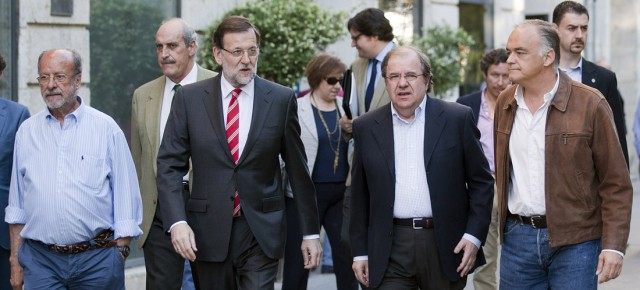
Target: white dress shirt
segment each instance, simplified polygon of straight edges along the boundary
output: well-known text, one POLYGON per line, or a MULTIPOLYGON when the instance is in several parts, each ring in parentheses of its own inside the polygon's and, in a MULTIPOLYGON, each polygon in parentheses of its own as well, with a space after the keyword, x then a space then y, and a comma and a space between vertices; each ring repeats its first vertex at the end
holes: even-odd
POLYGON ((543 105, 532 115, 524 100, 522 87, 518 86, 515 93, 515 99, 518 105, 509 142, 509 150, 512 166, 510 174, 511 182, 509 190, 508 207, 511 213, 524 216, 546 215, 545 198, 545 133, 547 115, 550 103, 555 95, 559 85, 559 74, 557 74, 556 82, 552 90, 544 95, 543 105))

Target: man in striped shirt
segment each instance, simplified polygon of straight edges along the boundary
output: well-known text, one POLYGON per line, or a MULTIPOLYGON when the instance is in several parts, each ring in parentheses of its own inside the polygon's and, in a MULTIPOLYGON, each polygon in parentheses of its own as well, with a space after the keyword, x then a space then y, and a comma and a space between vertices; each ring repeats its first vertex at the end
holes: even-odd
POLYGON ((20 287, 24 280, 24 289, 124 289, 124 262, 128 254, 130 241, 141 234, 142 209, 136 172, 124 134, 112 118, 88 106, 77 94, 81 85, 82 67, 79 53, 65 49, 55 49, 43 52, 38 59, 38 81, 47 108, 24 122, 16 135, 9 199, 5 220, 10 226, 11 252, 11 283, 14 288, 20 287))

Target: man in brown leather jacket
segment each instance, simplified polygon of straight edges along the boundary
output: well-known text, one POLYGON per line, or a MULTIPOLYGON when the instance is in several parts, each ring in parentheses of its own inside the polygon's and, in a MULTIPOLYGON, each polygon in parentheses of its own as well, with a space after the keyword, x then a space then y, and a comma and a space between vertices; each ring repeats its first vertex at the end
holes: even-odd
POLYGON ((507 42, 509 77, 515 84, 501 93, 495 110, 495 157, 502 246, 500 289, 597 289, 597 284, 616 278, 620 273, 629 232, 633 191, 629 174, 617 135, 610 107, 599 91, 572 80, 563 72, 559 71, 559 39, 557 29, 551 24, 537 20, 529 20, 518 25, 512 32, 507 42))

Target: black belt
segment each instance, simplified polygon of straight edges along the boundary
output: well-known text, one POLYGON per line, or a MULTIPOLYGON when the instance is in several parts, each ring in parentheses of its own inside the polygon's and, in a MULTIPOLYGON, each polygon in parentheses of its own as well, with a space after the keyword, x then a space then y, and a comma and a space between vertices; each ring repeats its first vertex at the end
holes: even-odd
POLYGON ((182 183, 183 189, 184 191, 188 191, 190 190, 189 183, 188 181, 183 181, 182 183))
POLYGON ((37 241, 36 242, 40 243, 47 247, 49 250, 64 254, 72 254, 81 253, 92 249, 99 248, 103 248, 116 246, 117 242, 116 240, 110 239, 114 233, 112 230, 105 230, 99 234, 90 241, 88 241, 67 245, 48 244, 37 241))
POLYGON ((434 224, 433 223, 433 219, 431 218, 426 218, 420 217, 422 218, 394 218, 393 221, 394 225, 410 227, 413 227, 413 229, 428 229, 433 228, 434 224))
POLYGON ((547 224, 546 217, 545 215, 523 216, 518 215, 509 213, 508 217, 515 221, 519 222, 523 224, 531 225, 533 228, 538 229, 543 228, 547 228, 547 224))

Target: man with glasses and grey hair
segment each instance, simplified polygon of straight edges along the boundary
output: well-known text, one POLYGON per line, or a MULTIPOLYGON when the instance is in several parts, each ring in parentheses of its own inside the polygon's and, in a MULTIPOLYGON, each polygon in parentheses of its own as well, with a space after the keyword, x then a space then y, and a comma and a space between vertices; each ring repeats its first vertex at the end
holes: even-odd
POLYGON ((493 197, 493 179, 479 139, 480 133, 476 126, 471 108, 463 105, 432 98, 427 95, 433 84, 430 64, 426 55, 412 47, 396 47, 388 53, 382 63, 382 74, 392 102, 354 120, 355 153, 352 169, 352 188, 350 234, 354 260, 352 268, 359 282, 372 289, 464 289, 469 272, 485 263, 481 245, 486 238, 490 222, 493 197))
MULTIPOLYGON (((194 289, 190 266, 183 258, 173 250, 170 237, 164 233, 158 202, 158 191, 156 185, 156 159, 174 96, 180 87, 201 80, 214 77, 216 73, 198 66, 195 62, 197 47, 195 30, 185 21, 179 18, 172 18, 162 23, 155 36, 157 59, 163 75, 139 87, 134 93, 132 103, 132 122, 131 151, 138 175, 143 204, 143 220, 142 224, 143 234, 137 242, 144 252, 146 275, 146 289, 153 290, 194 289)), ((189 197, 189 176, 185 175, 182 182, 184 198, 189 197)))
POLYGON ((66 49, 52 49, 42 53, 38 60, 38 83, 47 108, 23 122, 16 135, 9 199, 5 219, 10 225, 11 253, 11 283, 15 290, 20 288, 24 282, 24 289, 125 289, 124 278, 124 263, 129 253, 129 242, 141 234, 142 207, 135 167, 123 132, 112 118, 87 105, 83 99, 77 95, 82 79, 82 63, 79 53, 66 49))

